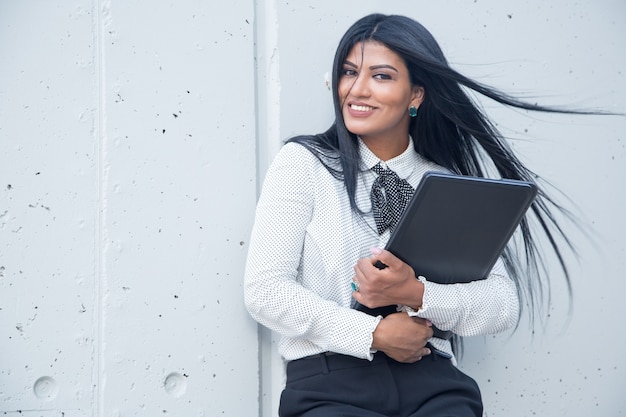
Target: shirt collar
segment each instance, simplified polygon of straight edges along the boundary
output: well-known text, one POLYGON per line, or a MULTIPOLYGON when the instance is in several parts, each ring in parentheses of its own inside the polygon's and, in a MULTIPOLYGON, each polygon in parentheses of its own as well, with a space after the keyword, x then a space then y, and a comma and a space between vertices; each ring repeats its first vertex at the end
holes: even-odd
POLYGON ((390 169, 396 173, 401 178, 406 179, 413 171, 420 161, 420 155, 415 151, 412 138, 409 136, 409 143, 406 150, 401 154, 389 160, 385 161, 380 160, 365 144, 359 137, 359 150, 361 158, 366 169, 370 169, 377 164, 380 163, 382 167, 390 169))

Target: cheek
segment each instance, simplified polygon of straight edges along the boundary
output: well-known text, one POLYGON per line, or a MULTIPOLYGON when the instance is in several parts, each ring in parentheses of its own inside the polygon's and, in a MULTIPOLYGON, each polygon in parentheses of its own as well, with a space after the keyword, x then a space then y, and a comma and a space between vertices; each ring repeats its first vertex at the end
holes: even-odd
POLYGON ((389 108, 393 113, 397 113, 400 116, 404 114, 406 112, 408 115, 408 109, 410 105, 410 99, 403 100, 398 100, 396 95, 396 97, 395 98, 391 98, 388 102, 389 108))
POLYGON ((340 106, 343 106, 346 99, 346 95, 344 91, 340 88, 338 90, 338 97, 340 106))
POLYGON ((344 78, 341 78, 338 84, 338 96, 340 100, 340 103, 343 104, 343 103, 350 91, 351 85, 349 81, 344 78))

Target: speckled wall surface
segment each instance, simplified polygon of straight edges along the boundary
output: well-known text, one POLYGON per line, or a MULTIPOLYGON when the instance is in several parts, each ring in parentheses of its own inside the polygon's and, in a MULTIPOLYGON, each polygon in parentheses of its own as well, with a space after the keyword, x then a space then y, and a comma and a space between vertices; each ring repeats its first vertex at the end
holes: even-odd
POLYGON ((256 196, 254 54, 254 4, 250 1, 235 1, 218 13, 211 3, 198 1, 169 2, 79 1, 7 2, 0 3, 0 183, 0 411, 6 415, 81 416, 181 416, 256 415, 258 409, 257 330, 241 303, 241 278, 256 196))
MULTIPOLYGON (((570 264, 574 291, 571 313, 566 289, 555 265, 548 265, 555 273, 548 321, 531 329, 525 317, 515 333, 468 339, 460 366, 481 384, 487 417, 570 416, 617 416, 626 414, 626 399, 623 388, 626 383, 626 328, 623 324, 622 295, 626 289, 626 219, 626 117, 553 116, 506 110, 485 100, 484 105, 528 165, 567 195, 554 195, 579 217, 589 236, 567 226, 581 257, 570 264)), ((280 57, 280 136, 319 132, 328 127, 332 116, 331 97, 326 83, 337 41, 350 24, 367 12, 404 13, 420 21, 436 36, 453 67, 482 81, 537 102, 626 113, 626 30, 621 20, 626 14, 626 2, 615 0, 587 2, 529 0, 512 2, 493 0, 459 1, 365 1, 353 2, 278 2, 269 9, 278 22, 275 56, 280 57)), ((282 378, 271 337, 266 334, 262 344, 263 364, 271 364, 273 379, 263 382, 275 394, 266 396, 265 415, 274 415, 282 378)))
MULTIPOLYGON (((0 413, 7 415, 62 416, 274 416, 282 382, 282 365, 275 352, 274 338, 249 319, 242 305, 241 281, 258 186, 281 140, 293 134, 323 131, 333 116, 328 81, 334 49, 343 31, 357 18, 372 11, 408 14, 433 31, 454 67, 482 81, 541 102, 626 112, 626 31, 622 24, 626 6, 621 0, 587 2, 477 1, 233 1, 229 2, 76 0, 0 2, 0 413)), ((617 117, 553 116, 507 111, 487 102, 483 103, 527 163, 569 196, 560 200, 573 209, 590 232, 590 238, 571 229, 581 260, 572 264, 574 294, 571 312, 565 287, 556 279, 548 322, 531 329, 525 318, 515 333, 467 340, 461 367, 481 384, 488 416, 617 416, 625 414, 626 328, 622 325, 626 236, 626 119, 617 117)))

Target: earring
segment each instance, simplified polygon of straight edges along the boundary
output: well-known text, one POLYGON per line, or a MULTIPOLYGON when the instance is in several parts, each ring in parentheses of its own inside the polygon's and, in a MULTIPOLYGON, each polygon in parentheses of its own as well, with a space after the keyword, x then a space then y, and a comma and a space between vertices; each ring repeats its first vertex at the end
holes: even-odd
POLYGON ((409 116, 412 117, 416 117, 417 115, 417 110, 418 110, 416 106, 411 106, 409 109, 409 116))

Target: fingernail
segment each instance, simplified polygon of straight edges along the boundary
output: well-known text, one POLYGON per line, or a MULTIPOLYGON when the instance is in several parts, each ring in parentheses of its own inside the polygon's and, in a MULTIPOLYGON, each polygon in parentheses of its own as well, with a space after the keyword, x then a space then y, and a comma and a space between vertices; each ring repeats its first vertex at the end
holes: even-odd
POLYGON ((382 249, 377 247, 372 247, 371 249, 370 247, 370 252, 375 255, 379 255, 382 251, 382 249))
POLYGON ((431 354, 431 350, 429 349, 427 349, 427 351, 426 355, 430 355, 431 354))
POLYGON ((432 327, 432 322, 428 320, 426 320, 426 322, 427 326, 432 327))

